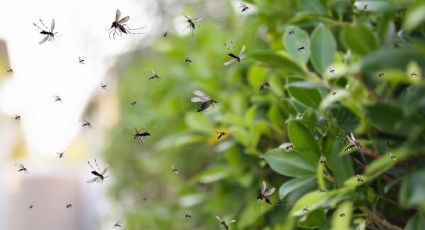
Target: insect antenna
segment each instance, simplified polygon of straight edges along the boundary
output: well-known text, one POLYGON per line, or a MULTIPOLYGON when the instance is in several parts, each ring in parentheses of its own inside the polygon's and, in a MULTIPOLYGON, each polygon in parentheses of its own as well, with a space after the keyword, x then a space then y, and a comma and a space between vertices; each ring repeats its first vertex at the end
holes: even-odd
POLYGON ((50 31, 48 27, 45 25, 41 19, 38 20, 42 23, 41 24, 47 29, 44 31, 50 31))

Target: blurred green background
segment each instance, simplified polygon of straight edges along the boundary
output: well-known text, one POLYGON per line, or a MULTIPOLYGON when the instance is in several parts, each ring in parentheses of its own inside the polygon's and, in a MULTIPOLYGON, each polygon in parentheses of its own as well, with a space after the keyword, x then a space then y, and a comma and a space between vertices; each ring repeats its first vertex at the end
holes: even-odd
POLYGON ((215 216, 237 220, 230 229, 402 229, 419 229, 425 222, 425 172, 421 169, 425 147, 425 86, 422 74, 425 69, 424 17, 425 5, 423 1, 396 1, 303 0, 297 1, 262 0, 247 2, 252 4, 247 12, 241 13, 237 3, 226 1, 218 8, 208 8, 208 1, 199 1, 183 6, 183 12, 190 16, 203 18, 196 30, 183 36, 172 29, 167 37, 158 37, 153 45, 127 55, 125 65, 120 68, 118 90, 121 118, 118 125, 111 134, 106 154, 114 184, 110 193, 119 209, 124 213, 126 229, 219 229, 220 225, 215 216), (189 101, 195 88, 204 91, 219 103, 208 112, 196 113, 197 106, 189 101), (248 56, 241 63, 228 67, 222 66, 229 58, 224 43, 235 42, 235 53, 245 44, 248 56), (273 206, 258 203, 256 199, 262 179, 277 190, 272 196, 273 206), (361 150, 343 151, 349 145, 345 138, 351 131, 365 148, 361 150), (142 146, 133 140, 134 128, 152 133, 142 146), (153 69, 161 79, 149 81, 145 73, 153 69), (224 130, 229 134, 218 141, 216 130, 224 130), (266 81, 270 83, 270 88, 260 93, 259 86, 266 81), (287 150, 279 145, 292 142, 295 150, 287 150), (328 170, 319 162, 319 156, 325 156, 328 170), (191 210, 192 218, 184 218, 187 210, 191 210), (362 175, 364 182, 358 182, 356 174, 362 175), (304 46, 307 52, 298 52, 299 46, 304 46), (192 58, 192 63, 185 63, 185 56, 192 58), (177 176, 172 170, 172 165, 180 171, 177 176))

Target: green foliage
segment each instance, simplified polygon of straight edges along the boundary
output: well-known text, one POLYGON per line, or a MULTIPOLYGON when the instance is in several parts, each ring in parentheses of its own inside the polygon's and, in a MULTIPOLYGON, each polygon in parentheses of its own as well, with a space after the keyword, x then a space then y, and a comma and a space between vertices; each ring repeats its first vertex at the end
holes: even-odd
POLYGON ((118 90, 122 118, 119 125, 111 135, 111 141, 106 154, 114 181, 111 195, 122 204, 128 229, 220 229, 215 215, 238 221, 230 225, 231 229, 410 229, 423 228, 425 209, 425 172, 422 168, 425 161, 425 45, 424 2, 396 0, 389 1, 313 0, 294 1, 273 0, 249 1, 258 9, 250 15, 238 14, 232 8, 219 13, 222 20, 216 20, 216 12, 205 12, 212 19, 203 21, 200 29, 186 36, 171 33, 170 37, 158 39, 151 48, 133 54, 130 62, 120 72, 118 90), (189 101, 195 88, 204 91, 219 103, 204 113, 196 113, 197 106, 189 101), (247 58, 232 66, 224 67, 223 63, 229 58, 222 43, 234 40, 238 51, 244 44, 247 49, 247 58), (278 190, 271 196, 273 205, 258 203, 257 198, 263 180, 278 190), (142 146, 134 143, 131 135, 135 127, 152 133, 142 146), (142 74, 152 68, 161 76, 161 81, 150 81, 142 74), (352 132, 362 148, 345 149, 351 145, 346 138, 352 132), (189 220, 184 219, 184 210, 191 210, 193 218, 189 220), (260 92, 260 85, 267 81, 271 87, 260 92), (216 130, 225 131, 226 135, 218 140, 216 130), (194 61, 189 64, 184 61, 186 54, 194 61), (178 175, 172 172, 171 164, 180 171, 178 175), (129 105, 136 99, 137 105, 129 105))

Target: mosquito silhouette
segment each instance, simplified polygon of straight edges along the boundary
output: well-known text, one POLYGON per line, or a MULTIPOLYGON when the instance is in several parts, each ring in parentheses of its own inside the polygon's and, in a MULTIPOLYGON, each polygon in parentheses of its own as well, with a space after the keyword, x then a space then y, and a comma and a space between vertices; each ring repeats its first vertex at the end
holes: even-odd
POLYGON ((244 12, 248 10, 250 8, 244 3, 240 3, 240 6, 239 7, 241 8, 241 12, 244 12))
POLYGON ((191 18, 185 15, 183 15, 186 19, 187 26, 186 29, 188 28, 192 30, 192 31, 196 29, 198 26, 199 28, 198 24, 200 20, 203 20, 200 18, 191 18))
POLYGON ((270 85, 268 81, 266 81, 260 85, 259 90, 261 92, 263 92, 266 91, 269 87, 270 89, 270 85))
POLYGON ((362 175, 358 174, 356 175, 357 177, 357 182, 364 182, 362 175))
POLYGON ((188 56, 185 57, 185 62, 190 64, 191 63, 193 62, 191 58, 188 56))
POLYGON ((16 120, 20 120, 21 118, 21 116, 19 115, 15 115, 14 119, 16 120))
POLYGON ((122 227, 121 223, 119 221, 115 223, 113 227, 114 228, 118 228, 116 227, 121 228, 122 227))
POLYGON ((92 173, 95 177, 87 181, 87 183, 94 183, 92 182, 102 183, 105 178, 108 178, 105 175, 108 169, 108 167, 106 167, 101 171, 98 164, 96 158, 95 161, 96 168, 94 168, 92 164, 88 161, 89 166, 92 168, 91 175, 92 173))
POLYGON ((259 194, 257 195, 257 199, 260 204, 263 200, 267 203, 271 205, 272 205, 270 198, 270 196, 274 193, 275 189, 275 187, 274 187, 267 189, 267 185, 265 181, 263 179, 261 186, 261 190, 259 194))
POLYGON ((85 64, 86 58, 84 57, 80 57, 79 55, 78 60, 79 58, 79 63, 81 64, 85 64))
POLYGON ((9 67, 7 70, 8 73, 13 73, 13 69, 9 67))
POLYGON ((28 171, 26 167, 21 163, 15 163, 15 165, 18 169, 17 172, 23 172, 28 173, 28 171))
POLYGON ((130 104, 133 106, 137 104, 137 102, 136 101, 132 101, 130 104))
POLYGON ((229 228, 229 224, 236 222, 236 220, 232 220, 228 221, 224 219, 222 219, 218 216, 216 216, 217 220, 219 221, 221 226, 226 230, 230 229, 229 228))
POLYGON ((172 165, 172 172, 174 172, 177 176, 179 174, 178 169, 173 166, 175 165, 172 165))
POLYGON ((235 48, 233 48, 234 46, 232 41, 230 45, 225 44, 225 46, 228 51, 228 57, 229 55, 232 59, 228 61, 223 64, 224 66, 228 66, 236 63, 240 63, 243 58, 244 60, 245 56, 245 46, 242 46, 242 47, 238 55, 234 54, 232 50, 235 48))
POLYGON ((199 90, 194 90, 193 93, 195 96, 191 98, 191 102, 196 103, 200 102, 202 103, 198 109, 197 108, 197 112, 201 112, 205 110, 211 106, 215 103, 219 103, 210 97, 205 93, 199 90))
POLYGON ((133 136, 133 140, 137 141, 139 144, 143 144, 145 139, 151 135, 150 133, 146 131, 143 132, 139 131, 136 127, 135 129, 135 134, 133 136))
POLYGON ((88 119, 85 118, 79 121, 83 122, 82 123, 82 127, 87 127, 91 128, 92 126, 90 122, 86 120, 88 119))
POLYGON ((143 33, 132 32, 138 30, 145 28, 144 27, 136 28, 131 28, 125 23, 128 22, 130 17, 128 16, 121 18, 121 12, 118 8, 116 11, 116 14, 115 19, 112 23, 109 29, 109 38, 111 38, 111 33, 114 40, 116 35, 122 36, 122 33, 127 34, 141 34, 143 33))
POLYGON ((346 148, 345 151, 350 151, 350 150, 362 148, 362 146, 356 139, 353 134, 354 133, 349 133, 351 134, 346 136, 346 137, 349 142, 351 145, 346 148))
POLYGON ((215 130, 217 131, 214 131, 218 134, 217 139, 218 140, 224 136, 228 134, 224 131, 215 130))
POLYGON ((54 96, 56 102, 62 102, 62 101, 61 97, 57 96, 54 96))
POLYGON ((67 203, 66 208, 70 209, 68 208, 72 208, 72 204, 68 204, 67 203))
POLYGON ((107 84, 101 83, 101 87, 102 89, 106 89, 107 88, 107 84))
POLYGON ((35 205, 29 205, 29 209, 32 209, 34 206, 35 205))
POLYGON ((61 152, 59 152, 57 153, 59 158, 63 158, 65 151, 61 152))
POLYGON ((155 70, 149 70, 151 71, 144 74, 148 77, 148 80, 159 80, 160 78, 158 74, 153 71, 155 70))
POLYGON ((39 19, 44 28, 44 30, 35 23, 33 23, 35 27, 37 27, 40 31, 41 29, 40 34, 45 35, 45 36, 39 43, 40 45, 47 41, 55 40, 54 39, 54 38, 57 33, 58 32, 53 32, 55 27, 55 20, 53 19, 52 18, 51 25, 50 29, 46 26, 45 25, 41 19, 39 19))
POLYGON ((185 217, 186 219, 191 218, 192 218, 191 211, 185 211, 185 217))

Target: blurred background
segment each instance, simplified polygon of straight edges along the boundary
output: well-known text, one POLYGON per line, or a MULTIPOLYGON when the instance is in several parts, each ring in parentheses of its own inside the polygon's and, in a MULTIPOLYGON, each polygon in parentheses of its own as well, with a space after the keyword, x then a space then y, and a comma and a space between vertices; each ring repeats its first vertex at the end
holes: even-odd
MULTIPOLYGON (((211 183, 229 176, 229 168, 217 167, 211 162, 224 158, 216 149, 227 149, 232 147, 225 139, 221 144, 217 144, 214 124, 200 114, 195 114, 196 107, 190 104, 191 90, 201 88, 216 98, 220 98, 220 85, 230 80, 212 73, 211 67, 225 73, 222 64, 226 58, 224 43, 236 40, 244 43, 242 30, 233 32, 253 10, 241 15, 238 2, 226 1, 178 1, 170 0, 82 1, 63 2, 44 0, 35 2, 2 0, 0 43, 0 166, 2 178, 0 185, 0 229, 111 229, 117 221, 128 229, 138 229, 142 226, 151 229, 183 229, 193 226, 208 226, 208 222, 217 225, 214 215, 206 223, 200 224, 204 214, 199 210, 200 204, 206 202, 211 183), (141 34, 135 34, 109 39, 108 30, 115 16, 116 9, 121 9, 122 17, 130 15, 128 24, 131 28, 144 27, 141 34), (110 166, 109 175, 104 184, 85 184, 92 176, 87 161, 98 160, 101 168, 110 166), (33 23, 40 25, 40 18, 49 29, 52 18, 56 21, 55 41, 37 44, 43 37, 33 23), (134 128, 151 132, 152 136, 142 146, 133 140, 134 128), (183 15, 199 19, 198 29, 191 32, 183 15), (160 76, 160 81, 149 81, 146 72, 154 69, 160 76), (189 149, 183 146, 200 141, 208 136, 208 146, 193 144, 189 149), (197 123, 202 123, 202 130, 183 131, 197 123), (29 173, 18 173, 16 163, 22 163, 29 173), (193 220, 185 220, 184 212, 191 209, 193 220), (81 127, 85 118, 93 127, 81 127), (173 164, 178 170, 178 176, 170 169, 173 164), (59 96, 63 102, 55 102, 55 96, 59 96), (84 64, 79 62, 79 58, 85 59, 84 64), (72 208, 66 208, 66 204, 72 204, 72 208)), ((232 217, 235 210, 225 210, 218 204, 202 205, 207 209, 214 209, 223 217, 232 217)), ((221 109, 219 105, 215 110, 205 116, 214 116, 221 109)), ((235 197, 223 197, 222 203, 230 201, 235 197)), ((241 109, 245 106, 235 100, 235 106, 241 109)))

